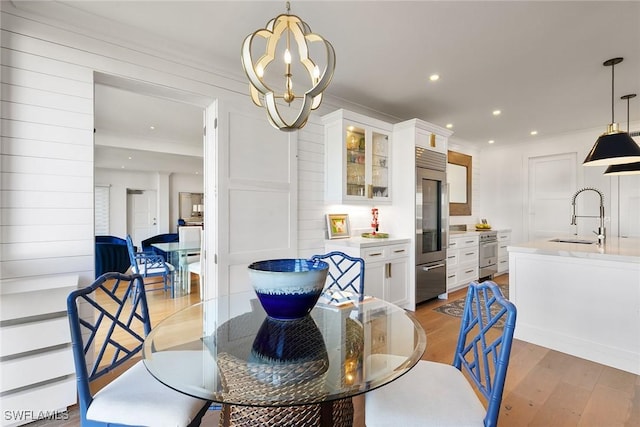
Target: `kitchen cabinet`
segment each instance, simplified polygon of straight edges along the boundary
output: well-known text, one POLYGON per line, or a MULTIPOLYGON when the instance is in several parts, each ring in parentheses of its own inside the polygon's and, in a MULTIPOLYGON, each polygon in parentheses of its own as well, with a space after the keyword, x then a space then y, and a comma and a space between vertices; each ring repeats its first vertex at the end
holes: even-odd
POLYGON ((327 252, 337 250, 352 256, 363 258, 365 262, 365 294, 388 301, 402 307, 407 305, 410 299, 408 278, 409 272, 409 239, 386 239, 382 242, 375 241, 371 242, 370 239, 358 238, 351 238, 332 241, 328 241, 324 247, 327 252))
POLYGON ((511 230, 499 230, 497 235, 498 243, 497 273, 499 275, 507 273, 509 269, 509 255, 507 249, 510 243, 511 230))
POLYGON ((469 233, 451 235, 449 239, 449 246, 447 250, 447 293, 468 285, 472 281, 478 280, 479 276, 479 234, 474 232, 469 233))
POLYGON ((392 125, 378 120, 342 109, 323 117, 323 122, 325 126, 325 165, 326 169, 325 180, 326 184, 325 196, 328 201, 337 202, 356 202, 360 201, 386 203, 391 201, 391 181, 390 165, 392 125))

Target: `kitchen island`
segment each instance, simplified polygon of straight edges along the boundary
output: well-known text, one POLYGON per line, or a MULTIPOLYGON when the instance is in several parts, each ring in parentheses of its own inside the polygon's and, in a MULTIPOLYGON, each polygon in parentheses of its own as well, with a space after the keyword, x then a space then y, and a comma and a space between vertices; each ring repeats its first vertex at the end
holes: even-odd
MULTIPOLYGON (((580 243, 554 242, 550 239, 509 246, 509 298, 518 308, 515 338, 640 375, 640 238, 607 238, 604 245, 580 243)), ((594 241, 592 237, 578 239, 574 236, 563 240, 583 240, 594 241)))

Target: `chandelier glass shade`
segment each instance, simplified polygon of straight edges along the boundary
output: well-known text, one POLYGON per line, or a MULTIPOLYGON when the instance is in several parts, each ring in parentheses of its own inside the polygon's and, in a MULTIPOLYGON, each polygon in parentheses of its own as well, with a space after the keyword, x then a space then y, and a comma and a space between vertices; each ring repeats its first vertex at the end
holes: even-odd
POLYGON ((335 67, 335 52, 333 46, 319 35, 313 33, 308 25, 297 16, 289 14, 289 5, 287 2, 287 14, 280 15, 268 22, 265 28, 256 31, 245 38, 242 47, 241 59, 244 70, 249 80, 251 97, 255 104, 266 109, 269 121, 274 127, 283 131, 293 131, 301 128, 306 124, 312 110, 317 109, 321 104, 323 92, 328 86, 332 79, 335 67), (310 56, 313 45, 323 46, 325 54, 324 67, 323 71, 310 56), (295 80, 296 88, 302 78, 308 81, 308 86, 298 92, 294 91, 294 69, 301 71, 295 80), (282 110, 288 107, 297 108, 292 118, 285 117, 282 110), (253 55, 257 45, 264 48, 262 55, 255 62, 253 55), (285 102, 277 103, 278 98, 285 102), (282 57, 281 61, 275 60, 282 57))
POLYGON ((611 66, 612 72, 612 99, 611 103, 612 117, 612 123, 608 125, 607 131, 599 137, 583 162, 583 166, 592 166, 613 165, 640 162, 640 148, 627 132, 620 131, 617 124, 614 120, 614 66, 623 61, 623 58, 614 58, 604 62, 603 66, 611 66))

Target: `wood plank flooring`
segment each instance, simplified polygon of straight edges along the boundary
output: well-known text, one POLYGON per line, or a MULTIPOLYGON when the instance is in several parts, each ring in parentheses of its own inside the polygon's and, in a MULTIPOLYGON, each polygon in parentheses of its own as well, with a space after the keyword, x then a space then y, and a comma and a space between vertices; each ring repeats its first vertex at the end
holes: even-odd
MULTIPOLYGON (((543 427, 612 427, 616 426, 633 427, 640 426, 640 377, 629 373, 518 340, 514 340, 499 422, 500 427, 538 426, 543 427)), ((451 363, 459 326, 460 319, 437 312, 432 309, 448 301, 433 300, 420 305, 414 314, 427 332, 427 348, 423 359, 451 363)), ((196 281, 190 296, 175 299, 167 298, 163 292, 153 292, 148 294, 152 320, 155 325, 170 314, 199 300, 196 281)), ((69 421, 50 421, 42 420, 29 425, 35 427, 70 427, 79 425, 77 409, 72 407, 69 421)), ((363 398, 355 398, 354 403, 356 411, 354 426, 364 427, 363 398)), ((212 414, 206 414, 202 426, 217 426, 217 418, 212 414)), ((465 289, 451 293, 449 300, 463 298, 465 289)), ((495 278, 496 283, 508 283, 508 275, 502 275, 495 278)))

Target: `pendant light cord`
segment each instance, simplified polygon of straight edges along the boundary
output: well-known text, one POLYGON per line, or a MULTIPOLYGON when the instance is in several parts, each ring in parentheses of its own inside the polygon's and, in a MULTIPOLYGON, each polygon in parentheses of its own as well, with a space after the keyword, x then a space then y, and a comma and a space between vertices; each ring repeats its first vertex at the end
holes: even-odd
POLYGON ((611 67, 612 71, 612 75, 611 104, 611 111, 612 117, 611 121, 612 125, 615 121, 614 116, 614 82, 615 78, 614 73, 615 63, 612 63, 611 67))

